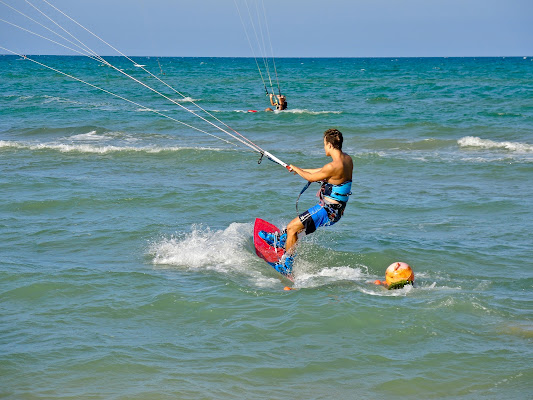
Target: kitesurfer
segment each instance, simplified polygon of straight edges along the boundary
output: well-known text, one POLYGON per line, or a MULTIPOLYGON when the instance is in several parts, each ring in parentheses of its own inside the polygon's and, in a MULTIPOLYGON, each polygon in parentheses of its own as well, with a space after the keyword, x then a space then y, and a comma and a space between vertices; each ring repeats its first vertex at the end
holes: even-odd
POLYGON ((277 110, 282 111, 280 110, 285 110, 287 109, 287 105, 286 98, 284 95, 276 95, 277 100, 275 102, 274 99, 274 94, 269 94, 270 98, 271 105, 276 107, 277 110))
POLYGON ((336 129, 329 129, 324 132, 324 149, 326 156, 331 157, 332 161, 320 168, 312 169, 303 169, 290 164, 289 170, 299 175, 309 182, 323 181, 319 194, 319 203, 292 220, 283 232, 275 234, 260 231, 258 235, 271 246, 276 245, 285 248, 285 255, 280 261, 280 269, 291 274, 294 260, 295 246, 298 240, 298 234, 304 231, 306 235, 312 233, 319 227, 332 225, 339 221, 343 214, 351 191, 353 167, 353 161, 351 157, 342 151, 343 137, 342 133, 336 129))

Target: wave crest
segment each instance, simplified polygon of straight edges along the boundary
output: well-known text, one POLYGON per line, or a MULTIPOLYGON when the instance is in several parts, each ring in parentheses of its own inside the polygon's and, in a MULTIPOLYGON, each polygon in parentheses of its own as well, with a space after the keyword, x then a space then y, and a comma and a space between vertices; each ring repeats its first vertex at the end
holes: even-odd
POLYGON ((79 153, 100 154, 104 154, 124 152, 159 153, 164 152, 171 152, 187 150, 196 150, 221 151, 221 149, 201 147, 188 147, 166 146, 145 146, 141 147, 127 146, 103 145, 85 144, 42 143, 38 143, 34 144, 28 143, 9 141, 0 141, 0 149, 7 149, 11 148, 16 149, 22 149, 35 151, 40 150, 47 150, 58 151, 64 153, 76 152, 79 153))
POLYGON ((460 139, 457 142, 460 147, 473 147, 485 149, 501 149, 510 151, 526 153, 533 152, 533 145, 525 143, 504 141, 505 142, 497 142, 492 140, 484 139, 478 137, 468 136, 460 139))
POLYGON ((343 112, 341 111, 325 111, 327 110, 321 111, 315 111, 304 109, 290 109, 282 111, 283 113, 304 114, 312 115, 333 114, 340 114, 343 112))

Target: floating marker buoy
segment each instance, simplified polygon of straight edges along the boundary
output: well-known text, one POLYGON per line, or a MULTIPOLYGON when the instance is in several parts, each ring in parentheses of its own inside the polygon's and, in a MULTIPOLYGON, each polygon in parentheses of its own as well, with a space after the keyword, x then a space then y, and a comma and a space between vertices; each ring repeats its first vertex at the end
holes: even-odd
POLYGON ((407 284, 413 284, 415 278, 414 273, 410 266, 406 263, 402 262, 395 262, 388 267, 386 271, 386 282, 390 290, 391 289, 396 289, 401 288, 407 284))

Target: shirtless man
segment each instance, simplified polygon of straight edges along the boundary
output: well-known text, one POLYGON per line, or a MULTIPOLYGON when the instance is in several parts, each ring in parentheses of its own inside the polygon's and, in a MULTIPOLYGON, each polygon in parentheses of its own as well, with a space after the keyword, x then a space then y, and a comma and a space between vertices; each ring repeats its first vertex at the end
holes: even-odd
POLYGON ((271 105, 275 106, 278 111, 279 109, 279 111, 287 109, 287 105, 286 98, 284 95, 276 95, 277 99, 277 100, 275 103, 273 99, 274 94, 269 94, 270 98, 271 105))
POLYGON ((332 157, 332 161, 320 168, 314 169, 303 169, 290 164, 290 170, 310 182, 322 181, 319 203, 298 216, 289 223, 285 231, 277 235, 260 231, 258 235, 270 245, 277 244, 286 249, 285 255, 280 262, 278 271, 286 275, 291 273, 294 260, 295 246, 298 240, 298 234, 304 230, 306 235, 312 233, 320 226, 330 226, 339 221, 343 214, 351 191, 353 166, 353 161, 351 157, 342 151, 343 136, 341 132, 336 129, 328 129, 324 134, 324 148, 326 156, 332 157))

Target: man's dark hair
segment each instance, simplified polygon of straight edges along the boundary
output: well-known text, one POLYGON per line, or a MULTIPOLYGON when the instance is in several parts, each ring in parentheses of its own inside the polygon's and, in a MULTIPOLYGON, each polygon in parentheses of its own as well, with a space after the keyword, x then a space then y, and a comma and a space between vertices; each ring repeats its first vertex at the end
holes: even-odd
POLYGON ((329 129, 324 132, 324 137, 327 143, 330 143, 335 149, 342 150, 343 139, 343 135, 342 134, 339 130, 335 129, 329 129))

